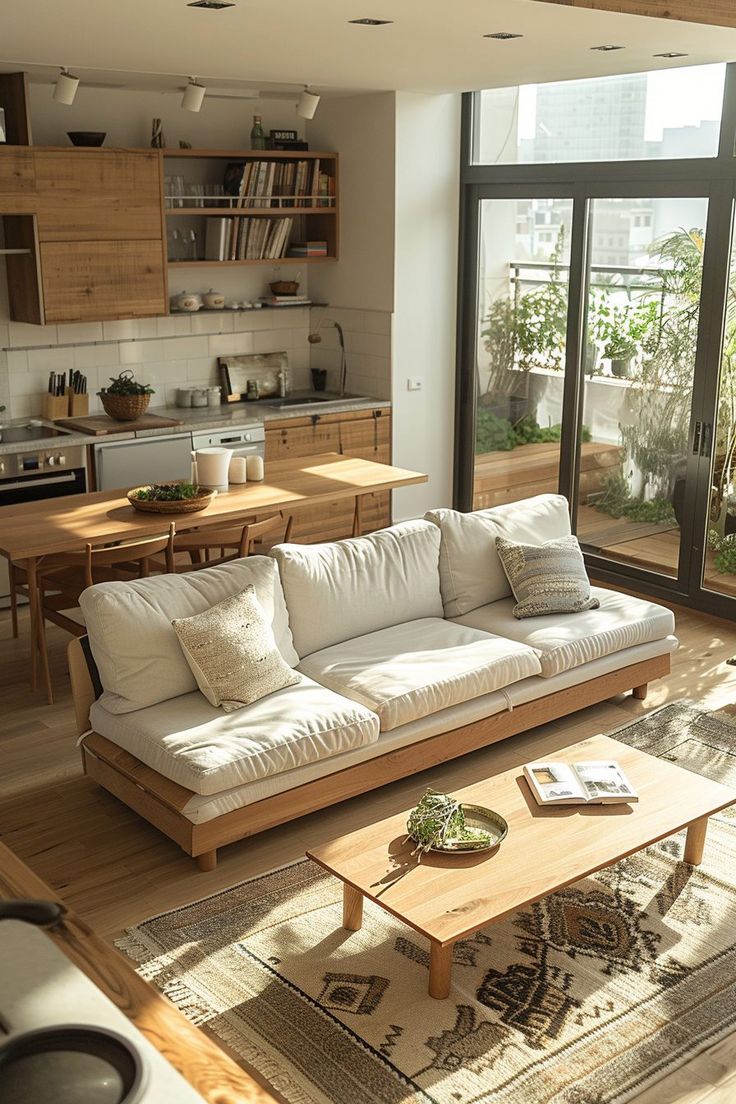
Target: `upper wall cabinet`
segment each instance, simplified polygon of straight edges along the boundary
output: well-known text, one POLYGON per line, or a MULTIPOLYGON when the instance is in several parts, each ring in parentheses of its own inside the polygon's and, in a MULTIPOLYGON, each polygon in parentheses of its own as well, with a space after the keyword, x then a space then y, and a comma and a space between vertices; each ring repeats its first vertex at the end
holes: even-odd
POLYGON ((0 213, 21 213, 35 209, 35 165, 32 150, 22 147, 0 147, 2 154, 0 158, 0 213))
POLYGON ((162 240, 160 155, 154 150, 61 150, 40 148, 34 151, 36 189, 38 197, 38 230, 40 241, 162 240))

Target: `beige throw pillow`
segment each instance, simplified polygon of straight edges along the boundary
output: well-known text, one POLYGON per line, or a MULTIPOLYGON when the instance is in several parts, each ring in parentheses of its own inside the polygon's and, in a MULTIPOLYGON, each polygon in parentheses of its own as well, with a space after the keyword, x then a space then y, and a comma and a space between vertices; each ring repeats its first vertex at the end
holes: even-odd
POLYGON ((298 683, 301 679, 285 662, 276 646, 273 631, 256 596, 255 588, 251 583, 240 593, 230 597, 203 612, 187 618, 173 620, 172 625, 201 692, 213 706, 220 706, 228 713, 288 686, 298 683))
POLYGON ((518 619, 555 614, 573 613, 599 608, 599 601, 592 596, 583 558, 576 536, 568 536, 537 545, 529 545, 496 538, 496 547, 503 567, 517 602, 512 614, 518 619))

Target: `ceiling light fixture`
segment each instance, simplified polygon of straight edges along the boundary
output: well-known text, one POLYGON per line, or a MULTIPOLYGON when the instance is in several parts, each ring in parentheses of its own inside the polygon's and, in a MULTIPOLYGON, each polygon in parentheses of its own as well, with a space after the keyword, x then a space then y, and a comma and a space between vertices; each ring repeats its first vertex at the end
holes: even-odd
POLYGON ((53 99, 62 104, 69 106, 73 104, 80 83, 80 79, 69 72, 66 67, 62 67, 59 76, 56 81, 53 93, 53 99))
POLYGON ((184 92, 181 103, 181 107, 186 110, 196 113, 200 111, 207 91, 206 87, 198 83, 196 77, 190 77, 184 92))
POLYGON ((313 119, 320 101, 320 96, 310 91, 306 85, 303 90, 296 105, 296 113, 301 117, 307 119, 313 119))
POLYGON ((609 44, 602 44, 604 45, 595 46, 590 48, 592 51, 607 52, 625 49, 625 47, 621 45, 609 44))
POLYGON ((193 2, 188 3, 187 6, 210 10, 219 10, 235 6, 235 3, 230 0, 193 0, 193 2))
POLYGON ((510 32, 495 32, 482 35, 485 38, 506 41, 523 37, 523 34, 510 32))
POLYGON ((671 59, 685 57, 689 56, 687 53, 674 51, 669 51, 655 54, 652 56, 656 58, 671 59))
POLYGON ((391 25, 394 21, 366 17, 350 20, 348 22, 356 25, 373 26, 391 25))

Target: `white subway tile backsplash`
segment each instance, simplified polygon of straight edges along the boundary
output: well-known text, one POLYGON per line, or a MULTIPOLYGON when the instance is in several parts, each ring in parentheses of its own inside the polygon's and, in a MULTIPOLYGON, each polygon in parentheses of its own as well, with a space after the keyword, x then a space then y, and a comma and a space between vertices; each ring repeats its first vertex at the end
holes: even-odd
POLYGON ((388 312, 374 311, 365 311, 363 314, 363 332, 390 335, 391 329, 391 316, 388 312))
POLYGON ((191 323, 192 315, 188 314, 175 315, 156 319, 156 336, 163 338, 177 336, 183 336, 191 333, 191 323))
POLYGON ((64 346, 51 347, 53 348, 32 349, 28 350, 28 366, 30 372, 44 370, 47 374, 52 371, 59 373, 66 372, 74 367, 74 351, 72 347, 64 346))
POLYGON ((237 355, 244 355, 254 352, 253 339, 254 335, 250 333, 239 332, 231 334, 222 334, 210 336, 208 340, 208 352, 211 357, 237 355))
POLYGON ((209 339, 205 334, 171 338, 163 342, 163 359, 172 360, 189 359, 208 355, 209 349, 208 343, 209 339))
POLYGON ((138 325, 137 320, 120 320, 103 322, 103 335, 105 341, 134 340, 138 335, 138 325))
POLYGON ((231 314, 227 314, 223 312, 203 312, 201 311, 191 316, 191 332, 194 334, 206 334, 231 333, 233 330, 233 318, 231 314))
POLYGON ((253 335, 253 351, 257 353, 283 351, 289 343, 288 338, 289 335, 283 331, 275 330, 264 330, 253 335))
POLYGON ((8 350, 7 354, 5 354, 7 371, 12 374, 19 373, 26 373, 28 370, 28 353, 24 350, 8 350))
POLYGON ((119 346, 118 342, 111 342, 92 345, 82 345, 74 348, 74 366, 80 371, 87 374, 92 370, 98 367, 112 367, 118 365, 120 361, 119 346))
POLYGON ((218 382, 217 375, 216 361, 209 356, 204 358, 195 358, 187 361, 185 377, 186 381, 190 382, 194 381, 205 382, 210 385, 218 382))
POLYGON ((89 323, 62 324, 58 325, 58 343, 65 345, 72 345, 103 340, 103 324, 99 322, 91 322, 89 323))
POLYGON ((346 338, 346 347, 349 352, 384 357, 390 357, 390 336, 366 333, 350 333, 346 338))
MULTIPOLYGON (((128 342, 121 342, 118 347, 119 351, 120 364, 125 366, 143 364, 165 360, 166 355, 165 348, 170 343, 163 340, 139 340, 128 342)), ((188 340, 184 338, 180 340, 188 340)))
POLYGON ((9 347, 24 347, 56 345, 58 340, 56 325, 38 326, 26 323, 10 321, 9 326, 9 347))

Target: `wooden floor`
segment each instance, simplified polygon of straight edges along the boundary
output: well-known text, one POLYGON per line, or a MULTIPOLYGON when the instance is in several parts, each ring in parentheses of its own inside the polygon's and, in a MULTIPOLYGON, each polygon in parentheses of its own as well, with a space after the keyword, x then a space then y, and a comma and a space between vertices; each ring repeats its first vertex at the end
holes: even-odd
MULTIPOLYGON (((446 791, 482 779, 489 752, 481 751, 441 767, 221 850, 218 869, 204 875, 170 842, 81 775, 63 654, 68 637, 52 625, 48 632, 57 703, 50 708, 30 692, 27 681, 27 620, 23 618, 20 644, 12 640, 8 615, 0 612, 0 835, 3 841, 70 902, 104 937, 111 938, 123 927, 154 914, 190 902, 253 875, 302 857, 306 849, 413 803, 428 783, 446 791)), ((736 653, 736 625, 681 609, 676 611, 681 644, 668 679, 653 686, 644 704, 627 695, 590 708, 546 728, 563 731, 572 741, 617 726, 665 702, 684 698, 736 712, 736 669, 724 662, 736 653)), ((637 1097, 637 1104, 732 1104, 736 1098, 736 1033, 637 1097)))

